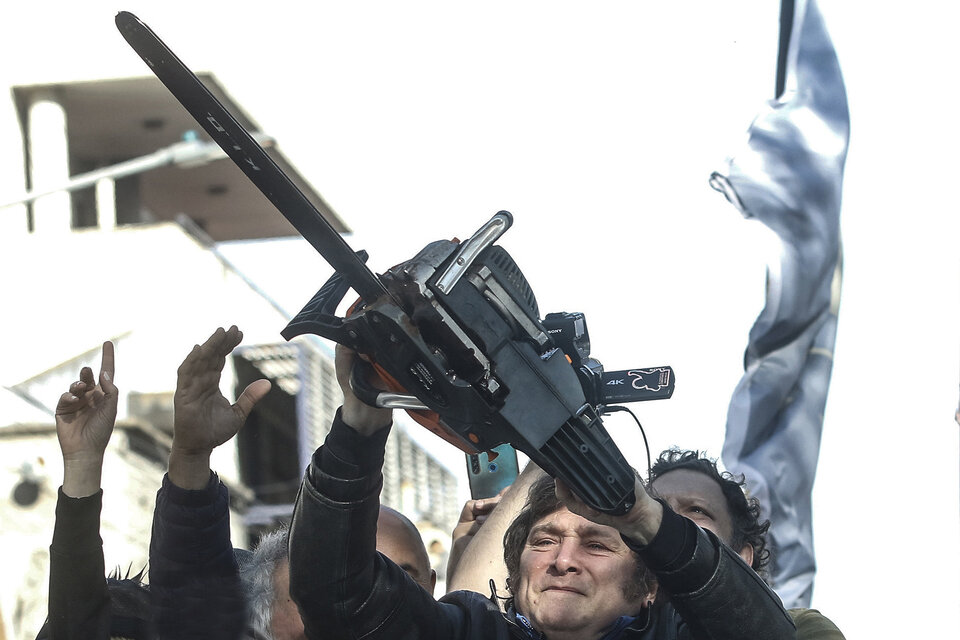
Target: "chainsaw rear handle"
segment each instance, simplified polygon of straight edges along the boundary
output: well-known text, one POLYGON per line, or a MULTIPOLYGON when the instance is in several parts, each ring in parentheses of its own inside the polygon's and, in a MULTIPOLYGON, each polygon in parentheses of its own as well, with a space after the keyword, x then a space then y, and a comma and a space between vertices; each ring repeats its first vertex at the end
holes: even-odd
POLYGON ((356 358, 351 370, 350 387, 356 397, 362 402, 373 407, 389 409, 417 410, 424 411, 430 408, 412 394, 389 391, 376 388, 369 382, 371 375, 377 375, 373 366, 368 362, 360 358, 356 358))

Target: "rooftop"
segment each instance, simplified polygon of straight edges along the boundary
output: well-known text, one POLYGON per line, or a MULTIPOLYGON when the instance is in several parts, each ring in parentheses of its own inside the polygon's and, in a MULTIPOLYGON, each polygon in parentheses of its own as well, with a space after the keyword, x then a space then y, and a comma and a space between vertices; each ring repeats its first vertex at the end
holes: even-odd
MULTIPOLYGON (((209 137, 156 77, 151 76, 13 87, 13 95, 25 135, 28 108, 36 100, 51 96, 66 111, 71 176, 150 154, 184 140, 210 141, 209 137)), ((138 187, 139 203, 158 221, 174 220, 178 214, 187 213, 215 241, 255 239, 298 235, 296 230, 226 156, 205 164, 184 166, 170 165, 141 174, 138 187)), ((266 147, 269 155, 337 231, 348 232, 349 228, 302 175, 293 167, 273 143, 266 147)), ((230 97, 211 74, 200 73, 199 77, 210 91, 251 134, 262 133, 257 125, 230 97)))

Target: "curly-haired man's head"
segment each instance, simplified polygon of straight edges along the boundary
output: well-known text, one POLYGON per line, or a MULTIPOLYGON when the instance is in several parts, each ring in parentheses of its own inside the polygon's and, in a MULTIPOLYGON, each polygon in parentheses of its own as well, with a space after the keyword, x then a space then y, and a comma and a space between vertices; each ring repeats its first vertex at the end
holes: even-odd
POLYGON ((649 482, 653 494, 663 499, 674 511, 693 520, 703 528, 713 531, 724 543, 737 552, 762 576, 771 554, 767 548, 766 534, 770 525, 769 521, 761 521, 761 512, 758 500, 747 496, 744 490, 744 478, 718 469, 716 460, 708 458, 699 451, 672 448, 663 452, 651 468, 649 482))
MULTIPOLYGON (((531 539, 534 532, 551 529, 543 524, 557 514, 565 513, 571 515, 556 495, 554 478, 545 475, 533 484, 529 490, 526 505, 511 523, 504 535, 504 561, 508 572, 507 585, 512 599, 508 604, 515 605, 518 611, 524 607, 518 599, 520 595, 518 590, 530 576, 525 576, 522 559, 529 549, 537 546, 537 542, 531 539)), ((655 577, 635 553, 627 551, 625 555, 629 568, 625 573, 627 577, 621 586, 621 594, 626 601, 642 603, 653 598, 657 590, 655 577)), ((579 516, 573 516, 574 520, 581 521, 597 530, 611 530, 615 543, 622 541, 619 535, 613 528, 593 524, 579 516)), ((552 534, 536 533, 547 538, 552 534)), ((584 539, 584 546, 591 541, 584 539)), ((530 611, 521 611, 529 616, 530 611)), ((631 610, 630 615, 638 613, 631 610)), ((573 570, 567 566, 568 572, 573 570)))

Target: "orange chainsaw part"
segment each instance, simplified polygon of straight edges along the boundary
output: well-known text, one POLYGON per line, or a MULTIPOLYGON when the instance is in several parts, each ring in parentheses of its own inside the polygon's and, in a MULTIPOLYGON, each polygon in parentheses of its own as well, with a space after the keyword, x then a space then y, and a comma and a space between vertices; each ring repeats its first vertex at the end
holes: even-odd
MULTIPOLYGON (((416 422, 441 438, 468 454, 474 454, 479 453, 479 449, 468 444, 460 436, 443 424, 438 413, 428 410, 420 410, 406 409, 407 414, 416 422)), ((375 362, 369 354, 365 354, 369 359, 374 369, 389 390, 396 393, 410 394, 403 386, 381 366, 375 362)), ((347 310, 347 316, 351 315, 362 300, 358 298, 347 310)))
MULTIPOLYGON (((436 412, 428 410, 420 410, 406 409, 407 414, 419 424, 464 452, 470 454, 475 454, 479 452, 477 448, 469 446, 462 438, 443 424, 440 417, 436 412)), ((390 391, 407 394, 407 390, 376 362, 372 362, 373 367, 390 391)))

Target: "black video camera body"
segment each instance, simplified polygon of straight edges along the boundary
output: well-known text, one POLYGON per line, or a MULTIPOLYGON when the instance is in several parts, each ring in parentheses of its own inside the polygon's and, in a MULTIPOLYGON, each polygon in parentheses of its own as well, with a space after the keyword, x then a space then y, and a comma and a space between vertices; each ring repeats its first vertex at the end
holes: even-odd
POLYGON ((590 343, 584 314, 579 312, 547 313, 542 322, 552 339, 565 353, 576 371, 587 400, 602 413, 605 406, 617 403, 671 398, 674 388, 673 368, 667 366, 606 372, 599 361, 590 357, 590 343))

